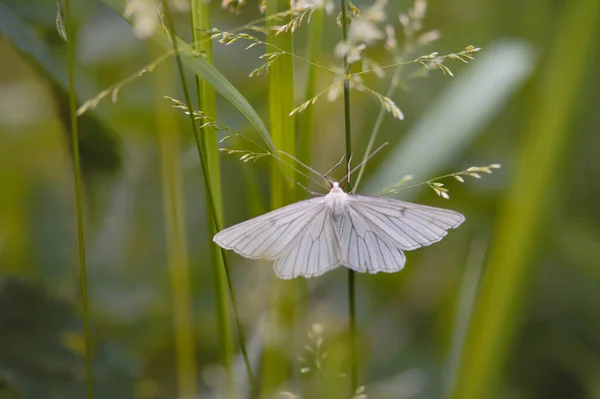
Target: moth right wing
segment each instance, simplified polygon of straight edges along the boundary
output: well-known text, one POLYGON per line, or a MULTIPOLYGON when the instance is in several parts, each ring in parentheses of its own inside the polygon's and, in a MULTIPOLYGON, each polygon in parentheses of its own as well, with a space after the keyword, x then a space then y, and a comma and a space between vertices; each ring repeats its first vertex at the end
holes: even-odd
POLYGON ((222 230, 214 236, 213 241, 223 248, 233 251, 245 257, 253 259, 265 259, 272 260, 276 259, 297 240, 312 222, 317 215, 326 208, 324 197, 318 197, 292 204, 278 209, 222 230))

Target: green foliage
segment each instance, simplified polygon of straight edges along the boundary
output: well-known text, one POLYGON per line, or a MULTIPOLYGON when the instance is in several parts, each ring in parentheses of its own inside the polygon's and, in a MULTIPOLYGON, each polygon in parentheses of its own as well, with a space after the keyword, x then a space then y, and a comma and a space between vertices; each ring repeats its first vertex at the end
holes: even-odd
POLYGON ((431 2, 356 1, 343 19, 339 1, 298 0, 263 3, 267 13, 244 1, 205 2, 169 1, 173 24, 167 18, 165 6, 150 0, 70 2, 73 21, 69 27, 65 2, 3 0, 0 9, 0 109, 0 399, 84 398, 86 377, 81 294, 89 294, 94 394, 99 398, 164 399, 195 391, 204 396, 250 397, 254 371, 265 390, 284 398, 561 398, 597 398, 600 360, 598 243, 600 220, 595 182, 600 177, 595 90, 600 80, 591 66, 598 57, 598 2, 579 0, 563 5, 546 2, 487 2, 470 9, 461 1, 431 2), (309 281, 273 282, 270 262, 244 260, 233 254, 224 259, 211 240, 215 230, 307 196, 299 187, 326 192, 329 186, 319 175, 343 157, 331 179, 346 175, 346 160, 353 159, 352 189, 363 194, 382 193, 459 210, 467 217, 463 227, 433 247, 409 253, 407 270, 390 275, 353 275, 355 309, 349 312, 347 277, 339 270, 309 281), (73 93, 76 99, 82 174, 81 219, 85 221, 89 286, 80 289, 77 255, 76 207, 69 133, 73 93), (349 313, 356 317, 357 381, 353 383, 348 328, 349 313), (75 44, 75 89, 69 90, 66 48, 75 44), (178 60, 167 27, 176 26, 182 74, 167 73, 178 60), (179 81, 187 81, 188 96, 182 90, 179 81))
MULTIPOLYGON (((60 121, 64 127, 63 131, 68 134, 70 124, 68 74, 64 67, 64 49, 60 47, 65 42, 54 43, 51 39, 41 40, 35 30, 24 22, 8 5, 0 4, 0 28, 5 36, 10 38, 12 44, 46 82, 51 91, 60 121), (61 54, 63 59, 56 55, 61 54)), ((81 154, 82 172, 86 181, 95 180, 100 180, 104 177, 114 176, 121 168, 120 142, 116 133, 110 125, 96 114, 89 113, 79 118, 80 132, 79 149, 81 154)), ((78 99, 84 97, 83 90, 76 87, 78 99)), ((63 14, 61 5, 58 10, 59 16, 63 14)), ((64 14, 60 22, 64 25, 64 14)))
POLYGON ((592 47, 599 32, 600 20, 600 6, 597 1, 584 0, 570 3, 559 29, 544 78, 538 89, 541 100, 531 115, 525 135, 529 138, 522 145, 516 160, 516 176, 503 204, 497 225, 496 238, 490 249, 489 260, 481 281, 480 294, 474 308, 466 339, 469 344, 464 346, 462 362, 451 397, 457 399, 474 399, 486 396, 495 391, 502 364, 506 358, 507 348, 515 333, 517 320, 520 316, 519 305, 527 290, 527 283, 533 265, 530 261, 534 252, 547 208, 540 205, 547 194, 546 187, 552 183, 554 174, 560 167, 564 152, 570 142, 568 124, 576 110, 575 103, 585 82, 584 78, 588 63, 587 51, 592 47), (562 55, 572 50, 574 55, 567 60, 562 55), (472 352, 472 347, 485 349, 472 352), (556 81, 553 76, 565 76, 556 81))
MULTIPOLYGON (((7 279, 0 284, 0 306, 3 310, 0 315, 0 397, 30 399, 42 397, 52 399, 83 396, 85 382, 85 363, 84 342, 81 320, 76 309, 68 302, 57 298, 41 286, 21 279, 7 279)), ((97 340, 94 345, 93 360, 98 377, 95 381, 95 389, 99 397, 131 398, 134 393, 132 380, 135 362, 128 355, 126 349, 116 342, 97 340)))

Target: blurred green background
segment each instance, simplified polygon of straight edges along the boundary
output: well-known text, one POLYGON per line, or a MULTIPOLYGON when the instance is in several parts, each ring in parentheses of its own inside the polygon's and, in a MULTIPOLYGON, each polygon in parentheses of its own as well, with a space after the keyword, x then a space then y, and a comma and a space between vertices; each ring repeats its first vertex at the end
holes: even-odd
MULTIPOLYGON (((598 0, 528 1, 430 0, 423 30, 439 30, 442 38, 424 47, 420 54, 457 52, 471 44, 483 48, 467 66, 448 60, 454 79, 432 69, 427 78, 410 80, 393 98, 406 117, 401 122, 386 114, 378 141, 391 143, 369 163, 359 192, 372 193, 411 173, 417 181, 479 165, 501 163, 503 168, 481 180, 448 183, 452 199, 445 201, 427 189, 404 192, 396 198, 454 209, 466 215, 466 223, 437 245, 407 254, 406 270, 391 275, 357 275, 358 352, 360 380, 369 398, 600 398, 600 161, 600 115, 598 105, 600 43, 598 0)), ((199 398, 216 398, 225 377, 219 362, 219 341, 204 186, 189 121, 161 96, 184 97, 172 58, 122 88, 115 103, 109 97, 79 118, 84 188, 85 225, 95 394, 99 398, 179 398, 167 249, 168 235, 162 191, 157 114, 168 114, 167 132, 180 138, 180 154, 176 160, 181 173, 190 270, 191 300, 199 398)), ((66 46, 56 31, 56 3, 43 0, 0 0, 0 398, 80 398, 84 396, 85 375, 75 207, 69 123, 66 46)), ((165 52, 149 41, 138 38, 124 18, 100 1, 73 2, 73 25, 76 38, 76 90, 80 104, 138 71, 165 52)), ((293 299, 298 307, 288 354, 294 366, 281 390, 299 394, 308 378, 299 372, 313 322, 323 326, 325 341, 333 343, 347 325, 346 273, 340 269, 308 281, 293 299)), ((270 308, 271 264, 230 255, 231 272, 252 363, 258 371, 270 308)), ((225 226, 253 217, 269 208, 269 160, 245 163, 223 153, 221 159, 225 226)), ((268 85, 266 77, 247 78, 261 63, 262 46, 246 51, 241 43, 226 46, 214 44, 215 66, 246 98, 268 122, 268 85)), ((312 136, 311 166, 324 172, 344 154, 343 101, 322 99, 315 106, 311 129, 297 132, 299 142, 312 136)), ((380 106, 368 94, 352 91, 353 151, 361 159, 380 106)), ((335 20, 339 7, 325 17, 318 58, 321 65, 342 67, 332 50, 342 36, 335 20)), ((252 1, 235 16, 212 1, 212 24, 225 31, 262 16, 252 1)), ((228 102, 218 97, 218 122, 260 141, 251 124, 228 102)), ((307 64, 295 62, 296 106, 305 100, 307 64)), ((387 23, 399 26, 397 15, 413 5, 408 1, 391 1, 386 7, 387 23)), ((306 57, 308 27, 303 25, 294 35, 295 53, 306 57)), ((177 33, 189 40, 189 13, 176 13, 177 33)), ((234 372, 242 387, 247 386, 243 363, 236 351, 234 372)), ((368 86, 385 93, 390 74, 382 80, 367 78, 368 86)), ((381 44, 368 51, 383 64, 390 63, 381 44)), ((317 74, 317 91, 331 84, 331 75, 317 74)), ((243 140, 225 146, 250 147, 243 140)), ((359 8, 367 9, 371 2, 356 1, 359 8)), ((303 283, 283 282, 285 288, 303 283)))

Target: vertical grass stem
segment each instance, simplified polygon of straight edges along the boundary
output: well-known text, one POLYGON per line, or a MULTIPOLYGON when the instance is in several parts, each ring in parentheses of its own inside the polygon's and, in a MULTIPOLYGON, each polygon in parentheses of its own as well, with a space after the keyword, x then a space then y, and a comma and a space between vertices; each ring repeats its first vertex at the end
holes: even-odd
MULTIPOLYGON (((231 396, 235 395, 232 368, 234 353, 229 311, 227 300, 227 285, 224 260, 219 247, 211 243, 211 262, 214 266, 215 303, 220 341, 222 363, 228 375, 227 383, 225 388, 231 396)), ((207 174, 210 179, 209 184, 213 190, 215 208, 211 206, 211 200, 207 199, 206 204, 208 214, 215 214, 222 220, 222 196, 220 180, 220 169, 217 133, 213 128, 205 127, 201 129, 199 150, 203 150, 207 165, 207 174)), ((191 24, 194 49, 202 54, 208 62, 212 63, 213 58, 212 49, 212 42, 204 36, 203 31, 210 29, 210 13, 211 3, 203 0, 191 0, 191 24)), ((216 101, 214 89, 196 74, 195 80, 198 109, 203 111, 216 121, 216 101)), ((209 219, 208 233, 211 238, 218 230, 214 222, 209 219)), ((210 196, 207 191, 206 196, 210 196)))
MULTIPOLYGON (((245 363, 248 376, 252 391, 256 392, 256 383, 247 352, 245 335, 240 320, 232 282, 229 273, 228 265, 224 250, 221 249, 221 255, 223 260, 227 283, 229 288, 231 301, 240 342, 240 348, 245 363)), ((167 1, 163 1, 165 17, 169 32, 169 36, 176 56, 176 61, 182 83, 186 104, 191 110, 191 96, 187 84, 177 42, 177 38, 175 34, 173 18, 167 1)), ((199 130, 194 119, 194 115, 190 111, 189 115, 197 146, 204 180, 205 188, 208 194, 207 196, 209 203, 211 209, 215 210, 215 200, 208 173, 208 166, 202 146, 200 134, 199 130)), ((220 230, 221 225, 220 220, 216 212, 212 212, 212 217, 216 230, 220 230)))
POLYGON ((69 81, 69 104, 71 128, 72 149, 74 173, 77 221, 78 242, 80 273, 81 294, 84 329, 85 353, 86 377, 86 391, 88 399, 93 399, 93 382, 91 352, 91 335, 90 330, 86 263, 83 215, 83 206, 82 183, 80 161, 78 128, 76 112, 77 107, 74 76, 75 52, 75 43, 71 13, 70 0, 65 0, 65 12, 67 39, 67 57, 69 81))
MULTIPOLYGON (((352 392, 355 392, 358 385, 357 361, 356 350, 356 331, 355 272, 349 268, 348 273, 349 333, 350 337, 350 379, 352 392)), ((345 132, 345 155, 346 163, 350 162, 352 152, 351 141, 350 95, 350 83, 347 77, 350 71, 350 67, 346 54, 343 59, 345 77, 344 82, 344 98, 345 132)), ((342 37, 345 42, 347 40, 348 26, 348 0, 341 0, 342 18, 342 37)), ((348 182, 347 190, 348 192, 352 190, 351 184, 348 182)))

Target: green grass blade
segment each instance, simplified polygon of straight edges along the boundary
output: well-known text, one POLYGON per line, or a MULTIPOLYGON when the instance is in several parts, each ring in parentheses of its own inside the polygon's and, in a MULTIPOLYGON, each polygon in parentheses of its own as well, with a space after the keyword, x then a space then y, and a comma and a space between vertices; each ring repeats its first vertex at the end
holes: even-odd
MULTIPOLYGON (((177 390, 180 397, 192 397, 198 394, 197 377, 196 350, 193 318, 191 284, 189 265, 189 255, 186 234, 186 222, 183 200, 183 187, 180 160, 181 145, 177 127, 178 123, 176 115, 162 96, 173 90, 173 71, 169 63, 165 63, 157 68, 156 72, 153 76, 155 81, 155 113, 161 173, 162 194, 167 242, 168 266, 171 290, 173 321, 175 337, 175 353, 177 369, 177 390)), ((156 54, 161 50, 154 44, 153 49, 156 54)))
POLYGON ((84 227, 83 216, 83 195, 79 149, 79 144, 78 123, 76 114, 77 104, 75 85, 75 47, 76 43, 72 21, 70 0, 65 0, 65 23, 67 39, 67 58, 69 81, 69 105, 71 128, 72 150, 73 160, 76 208, 80 274, 81 293, 84 328, 85 352, 86 378, 86 391, 88 399, 93 399, 93 378, 92 369, 91 340, 88 297, 86 260, 84 227))
POLYGON ((531 258, 536 247, 544 214, 548 187, 552 185, 552 180, 569 145, 570 122, 577 111, 577 100, 586 83, 584 79, 598 53, 596 42, 600 18, 600 3, 596 0, 579 0, 566 3, 563 19, 557 28, 556 40, 549 59, 544 64, 544 78, 540 83, 538 94, 533 106, 531 119, 524 134, 525 139, 518 155, 514 179, 500 213, 495 239, 491 246, 489 259, 484 272, 462 355, 462 362, 452 395, 453 399, 475 399, 492 397, 496 389, 500 373, 514 335, 519 312, 527 285, 527 278, 532 269, 531 258))
MULTIPOLYGON (((195 51, 181 39, 177 38, 177 45, 179 49, 182 62, 210 85, 220 94, 241 112, 257 130, 267 145, 270 151, 277 157, 278 155, 274 144, 264 123, 256 111, 249 103, 246 99, 212 64, 200 56, 196 55, 195 51)), ((169 37, 162 26, 157 26, 150 37, 167 50, 171 50, 173 46, 169 37)), ((126 18, 124 15, 126 4, 125 0, 101 0, 131 24, 132 23, 132 17, 126 18)))
MULTIPOLYGON (((214 210, 216 209, 213 188, 210 182, 208 166, 206 155, 201 142, 200 132, 193 113, 188 111, 189 120, 191 124, 198 151, 203 177, 204 185, 209 203, 209 209, 214 211, 211 213, 212 221, 217 230, 220 230, 221 223, 218 215, 214 210)), ((174 22, 168 2, 162 2, 168 29, 168 36, 174 52, 178 71, 184 93, 185 103, 188 109, 192 109, 192 104, 190 91, 188 87, 182 58, 179 46, 179 41, 176 35, 174 22)), ((228 272, 228 267, 226 260, 225 250, 221 249, 222 258, 224 263, 224 269, 226 276, 226 280, 229 286, 230 296, 240 339, 240 346, 253 393, 256 386, 248 355, 245 344, 245 338, 238 311, 232 282, 228 272)))
MULTIPOLYGON (((291 332, 293 321, 293 305, 296 285, 295 281, 281 281, 273 277, 268 331, 263 360, 262 387, 264 396, 273 394, 290 375, 291 366, 289 352, 290 345, 281 345, 286 342, 291 342, 291 332), (277 340, 272 338, 278 336, 277 340)), ((294 65, 292 56, 283 56, 273 64, 268 73, 269 94, 268 98, 270 127, 272 138, 276 148, 294 156, 296 152, 295 117, 288 115, 294 107, 294 65)), ((271 164, 271 206, 273 210, 290 202, 294 198, 290 193, 296 192, 294 183, 286 179, 278 162, 273 160, 271 164)), ((286 23, 286 21, 276 23, 272 21, 267 26, 267 42, 276 46, 288 52, 293 54, 293 40, 291 32, 276 35, 270 27, 286 23)), ((267 0, 266 16, 289 9, 289 0, 267 0)), ((291 179, 296 179, 292 174, 291 179)))
MULTIPOLYGON (((193 109, 190 91, 187 85, 187 81, 179 46, 180 42, 177 38, 175 31, 175 26, 168 2, 163 2, 165 17, 168 26, 167 30, 174 54, 184 94, 185 101, 184 103, 188 109, 193 109)), ((226 279, 229 287, 230 297, 240 340, 240 347, 245 364, 250 384, 254 393, 256 386, 254 376, 252 371, 246 346, 246 341, 237 306, 235 293, 232 281, 229 275, 228 268, 227 259, 224 248, 220 250, 223 262, 226 279)), ((208 166, 204 149, 202 145, 199 128, 193 113, 188 111, 188 114, 197 148, 203 176, 204 187, 207 194, 206 196, 209 202, 209 209, 216 210, 214 195, 210 181, 208 166)), ((220 230, 221 224, 218 213, 213 211, 211 213, 212 221, 217 230, 220 230)))
POLYGON ((482 240, 476 240, 472 242, 469 254, 463 274, 457 297, 456 314, 453 329, 450 340, 450 347, 446 364, 445 371, 444 392, 446 396, 451 392, 460 362, 460 356, 464 347, 466 334, 474 305, 479 284, 485 256, 487 248, 487 243, 482 240))
MULTIPOLYGON (((229 397, 236 397, 232 369, 234 354, 234 348, 228 303, 227 290, 227 279, 224 261, 220 248, 211 241, 210 246, 214 277, 215 301, 222 364, 228 376, 227 386, 229 397)), ((204 151, 207 167, 207 173, 214 198, 214 209, 212 209, 210 199, 206 199, 207 214, 216 213, 219 220, 223 218, 221 183, 217 132, 213 129, 206 127, 201 130, 199 139, 201 143, 200 150, 204 151)), ((210 17, 211 3, 201 0, 191 0, 191 21, 194 49, 205 55, 205 61, 213 63, 212 42, 204 37, 200 29, 206 30, 211 28, 210 17)), ((198 108, 216 121, 216 98, 214 89, 196 74, 196 92, 198 108)), ((217 233, 217 228, 211 219, 207 219, 209 236, 211 238, 217 233)))
MULTIPOLYGON (((297 122, 298 129, 297 140, 297 155, 300 160, 310 166, 312 158, 313 130, 313 125, 314 107, 310 106, 297 116, 297 122)), ((323 26, 324 12, 323 8, 317 8, 314 12, 313 16, 309 25, 308 60, 315 65, 318 60, 318 56, 320 52, 323 33, 323 26)), ((313 98, 316 93, 316 81, 318 69, 311 65, 307 65, 308 73, 304 98, 306 100, 313 98)), ((308 185, 308 179, 299 175, 299 178, 303 185, 308 185)))

